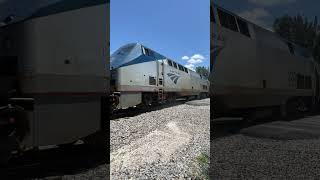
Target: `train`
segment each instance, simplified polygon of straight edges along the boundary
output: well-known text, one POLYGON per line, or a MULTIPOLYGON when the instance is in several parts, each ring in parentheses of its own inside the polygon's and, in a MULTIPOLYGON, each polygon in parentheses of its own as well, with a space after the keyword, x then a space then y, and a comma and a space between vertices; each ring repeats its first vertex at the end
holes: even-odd
MULTIPOLYGON (((18 156, 28 151, 72 145, 80 140, 86 144, 102 147, 108 143, 105 137, 109 122, 104 111, 107 107, 110 90, 110 72, 105 70, 109 68, 109 13, 110 1, 104 0, 94 0, 90 1, 80 0, 64 0, 42 6, 29 2, 29 6, 40 7, 31 11, 27 7, 29 15, 24 12, 1 12, 2 21, 0 29, 0 136, 0 163, 5 164, 14 156, 18 156), (26 16, 15 22, 15 17, 19 17, 21 14, 26 16)), ((20 5, 19 1, 15 5, 11 5, 12 1, 5 1, 2 6, 14 6, 9 9, 14 10, 20 5)))
POLYGON ((212 71, 210 78, 210 95, 212 102, 213 119, 225 116, 232 117, 251 117, 262 111, 272 113, 279 112, 281 116, 286 117, 291 115, 304 114, 317 108, 319 104, 319 64, 314 60, 310 51, 281 37, 272 31, 263 28, 225 9, 211 1, 210 12, 211 40, 210 51, 212 71))
POLYGON ((164 56, 153 50, 139 43, 130 43, 121 47, 112 54, 110 58, 111 78, 111 91, 114 99, 112 102, 112 109, 124 109, 132 107, 149 107, 154 104, 169 102, 174 102, 176 98, 183 97, 188 99, 195 98, 204 98, 209 96, 209 83, 208 79, 176 62, 169 58, 164 56))

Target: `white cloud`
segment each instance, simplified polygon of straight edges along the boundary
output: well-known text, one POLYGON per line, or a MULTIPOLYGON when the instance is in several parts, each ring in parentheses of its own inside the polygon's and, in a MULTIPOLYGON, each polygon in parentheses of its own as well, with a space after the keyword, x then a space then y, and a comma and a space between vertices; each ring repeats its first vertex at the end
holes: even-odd
POLYGON ((188 56, 184 56, 180 59, 184 60, 188 60, 190 58, 188 56))
POLYGON ((199 54, 194 54, 194 55, 190 57, 186 56, 183 57, 188 57, 188 59, 185 58, 185 60, 189 60, 187 61, 188 63, 184 66, 192 70, 196 70, 193 68, 195 68, 195 64, 196 64, 202 63, 205 59, 205 57, 203 55, 199 54))
POLYGON ((198 59, 192 59, 188 60, 188 63, 193 64, 203 63, 202 62, 202 60, 198 59))
POLYGON ((270 25, 269 27, 267 20, 266 22, 266 18, 272 17, 270 13, 264 9, 262 8, 255 8, 255 9, 244 11, 239 13, 238 15, 243 18, 248 20, 255 24, 259 25, 265 28, 270 29, 270 25))
POLYGON ((188 64, 184 66, 190 69, 195 71, 194 67, 196 66, 193 64, 188 64))
POLYGON ((292 3, 296 1, 297 0, 247 0, 250 2, 257 5, 262 6, 271 6, 282 5, 292 3))
POLYGON ((188 61, 189 64, 195 64, 202 63, 205 58, 200 54, 194 54, 188 61))

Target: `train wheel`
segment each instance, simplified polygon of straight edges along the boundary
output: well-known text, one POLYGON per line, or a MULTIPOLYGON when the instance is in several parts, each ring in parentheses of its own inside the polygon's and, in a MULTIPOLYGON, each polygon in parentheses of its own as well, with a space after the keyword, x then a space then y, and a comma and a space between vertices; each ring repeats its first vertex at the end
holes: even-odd
POLYGON ((196 95, 196 99, 199 100, 201 99, 201 94, 197 94, 199 95, 196 95))
POLYGON ((142 99, 142 101, 143 107, 149 109, 151 107, 152 103, 152 96, 149 94, 143 94, 142 99))
POLYGON ((309 110, 308 104, 307 103, 305 99, 303 98, 299 98, 294 100, 288 101, 287 106, 287 115, 295 117, 305 115, 309 110))
POLYGON ((170 103, 174 103, 176 99, 175 95, 174 94, 170 94, 169 96, 168 94, 168 102, 170 103))

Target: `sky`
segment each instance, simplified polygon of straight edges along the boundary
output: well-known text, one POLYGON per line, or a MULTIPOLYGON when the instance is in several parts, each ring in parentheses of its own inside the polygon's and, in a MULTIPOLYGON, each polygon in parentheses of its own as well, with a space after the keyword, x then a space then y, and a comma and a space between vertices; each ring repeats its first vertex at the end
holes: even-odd
POLYGON ((292 15, 297 15, 298 13, 307 17, 311 20, 313 20, 315 16, 318 16, 318 20, 320 20, 320 0, 214 0, 214 4, 215 3, 224 8, 233 12, 238 15, 247 19, 252 22, 265 28, 270 30, 272 29, 272 25, 276 17, 280 17, 285 14, 292 15))
POLYGON ((122 46, 128 43, 138 42, 163 55, 174 60, 183 65, 192 69, 198 66, 204 66, 209 67, 210 58, 209 54, 210 48, 210 0, 110 0, 110 53, 112 53, 122 46))

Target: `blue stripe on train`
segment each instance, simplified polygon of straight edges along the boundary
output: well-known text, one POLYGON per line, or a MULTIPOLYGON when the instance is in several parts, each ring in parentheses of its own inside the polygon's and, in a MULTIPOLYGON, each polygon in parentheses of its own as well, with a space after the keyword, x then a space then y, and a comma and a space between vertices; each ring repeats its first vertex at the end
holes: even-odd
POLYGON ((132 60, 120 66, 119 68, 122 67, 128 66, 141 63, 149 62, 159 60, 159 59, 154 58, 144 55, 140 55, 139 57, 132 60))

